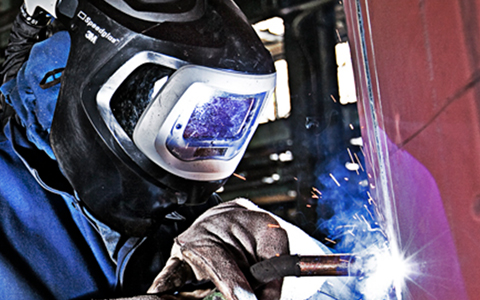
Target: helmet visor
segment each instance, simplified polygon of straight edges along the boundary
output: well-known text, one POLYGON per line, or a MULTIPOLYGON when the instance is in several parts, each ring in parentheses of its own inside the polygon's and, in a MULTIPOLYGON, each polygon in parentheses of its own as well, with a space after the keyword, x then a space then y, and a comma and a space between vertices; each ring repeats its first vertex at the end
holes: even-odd
MULTIPOLYGON (((179 114, 166 138, 166 146, 169 151, 180 160, 188 161, 210 159, 230 160, 238 154, 246 140, 249 130, 255 122, 267 92, 249 95, 238 94, 221 91, 203 83, 193 83, 175 105, 180 106, 179 114)), ((166 126, 164 130, 170 130, 166 126)))
POLYGON ((139 156, 132 152, 139 151, 155 164, 175 175, 186 179, 208 181, 225 179, 232 174, 239 162, 258 124, 258 118, 265 103, 272 94, 275 84, 275 74, 255 75, 188 64, 158 53, 140 52, 124 64, 106 83, 97 93, 97 102, 100 113, 110 131, 127 154, 134 160, 139 156))

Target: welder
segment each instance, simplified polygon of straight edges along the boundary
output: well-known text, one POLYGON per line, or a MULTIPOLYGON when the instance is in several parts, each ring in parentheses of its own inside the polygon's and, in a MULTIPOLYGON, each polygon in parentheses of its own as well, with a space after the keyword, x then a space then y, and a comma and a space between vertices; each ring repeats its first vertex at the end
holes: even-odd
POLYGON ((331 282, 316 278, 277 279, 265 284, 257 282, 248 272, 250 266, 260 261, 284 254, 322 254, 329 251, 299 229, 243 199, 223 203, 215 191, 223 185, 239 163, 256 128, 262 108, 275 89, 275 73, 272 59, 236 5, 231 0, 26 0, 14 22, 1 73, 2 85, 0 152, 0 221, 2 240, 0 250, 0 299, 83 299, 124 297, 150 293, 173 300, 189 296, 201 299, 214 287, 228 299, 352 299, 347 289, 336 290, 331 282))

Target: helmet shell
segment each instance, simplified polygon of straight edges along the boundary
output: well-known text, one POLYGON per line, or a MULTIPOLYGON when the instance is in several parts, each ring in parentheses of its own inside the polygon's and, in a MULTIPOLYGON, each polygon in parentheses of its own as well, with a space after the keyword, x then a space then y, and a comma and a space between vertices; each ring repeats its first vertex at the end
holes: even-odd
POLYGON ((62 6, 58 10, 58 17, 67 27, 71 37, 71 48, 69 58, 62 79, 62 84, 53 120, 50 137, 53 150, 63 172, 90 213, 116 231, 131 236, 143 236, 151 230, 170 212, 183 203, 202 203, 228 180, 202 181, 190 180, 173 175, 152 162, 140 151, 134 147, 127 149, 116 138, 100 115, 95 100, 98 91, 116 70, 138 52, 148 50, 171 56, 191 64, 255 74, 269 74, 275 72, 272 59, 242 13, 231 0, 177 0, 140 1, 126 0, 122 1, 81 1, 67 14, 62 15, 62 6), (132 9, 125 11, 124 5, 132 9))

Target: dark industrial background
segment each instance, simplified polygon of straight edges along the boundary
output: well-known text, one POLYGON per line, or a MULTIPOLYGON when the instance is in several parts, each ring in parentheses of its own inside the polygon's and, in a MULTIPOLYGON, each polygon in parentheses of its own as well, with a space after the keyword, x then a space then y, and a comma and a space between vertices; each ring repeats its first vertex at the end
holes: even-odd
MULTIPOLYGON (((253 24, 274 17, 283 19, 285 30, 283 35, 268 39, 270 33, 264 32, 266 46, 271 50, 275 60, 285 59, 288 65, 288 84, 291 102, 291 110, 288 117, 280 118, 261 124, 244 158, 238 168, 221 193, 222 197, 227 200, 242 196, 248 198, 265 208, 296 224, 319 239, 325 241, 321 230, 317 230, 318 220, 328 218, 329 211, 318 207, 319 192, 329 188, 318 177, 341 156, 347 156, 347 148, 358 151, 349 141, 360 136, 356 104, 341 105, 338 101, 337 65, 335 57, 335 44, 347 40, 344 11, 341 1, 319 0, 314 1, 296 0, 235 0, 253 24), (282 154, 288 153, 290 158, 286 160, 277 159, 282 154)), ((17 13, 22 1, 14 0, 1 0, 0 5, 0 60, 3 60, 11 24, 17 13)), ((358 185, 358 180, 349 184, 358 185)))

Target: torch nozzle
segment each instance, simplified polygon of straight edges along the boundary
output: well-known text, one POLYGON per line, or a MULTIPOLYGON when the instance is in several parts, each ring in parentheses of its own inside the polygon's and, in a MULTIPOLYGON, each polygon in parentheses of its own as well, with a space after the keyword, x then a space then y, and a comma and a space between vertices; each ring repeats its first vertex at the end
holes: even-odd
POLYGON ((331 254, 327 255, 307 256, 291 255, 287 255, 275 257, 267 260, 262 261, 250 267, 250 271, 254 278, 261 283, 266 283, 272 280, 281 278, 287 276, 362 276, 360 265, 359 258, 354 255, 336 254, 331 254))

